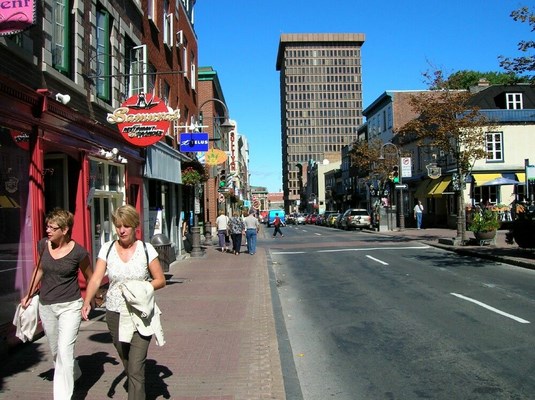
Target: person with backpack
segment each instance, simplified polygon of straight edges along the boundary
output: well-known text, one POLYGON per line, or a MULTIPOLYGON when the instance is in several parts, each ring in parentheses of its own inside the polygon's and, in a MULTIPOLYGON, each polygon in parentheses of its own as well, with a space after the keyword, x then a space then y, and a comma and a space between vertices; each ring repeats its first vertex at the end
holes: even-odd
POLYGON ((280 228, 283 224, 281 218, 280 218, 278 213, 276 213, 275 216, 273 223, 274 227, 273 238, 275 238, 278 232, 281 236, 281 237, 285 237, 284 236, 280 228))
POLYGON ((109 288, 106 295, 106 321, 115 347, 123 364, 128 381, 128 399, 145 399, 145 364, 152 335, 156 337, 156 344, 160 346, 164 344, 163 334, 160 321, 160 311, 154 301, 154 291, 165 287, 166 281, 156 250, 151 244, 136 239, 136 231, 140 224, 139 213, 132 205, 123 205, 116 210, 112 217, 118 239, 104 244, 99 252, 93 274, 87 286, 86 297, 81 311, 83 320, 87 320, 91 307, 91 303, 106 273, 109 280, 109 288))

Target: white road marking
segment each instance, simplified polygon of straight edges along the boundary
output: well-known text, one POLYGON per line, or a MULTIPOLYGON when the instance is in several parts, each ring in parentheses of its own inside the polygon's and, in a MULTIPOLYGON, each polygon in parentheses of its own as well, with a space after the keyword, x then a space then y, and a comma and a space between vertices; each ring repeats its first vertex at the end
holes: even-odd
POLYGON ((272 252, 273 255, 282 255, 301 254, 305 254, 305 252, 303 251, 298 251, 294 252, 272 252))
POLYGON ((314 235, 321 236, 321 234, 319 233, 313 233, 316 234, 314 235))
POLYGON ((372 260, 382 264, 385 265, 389 265, 388 263, 378 259, 369 255, 366 255, 366 257, 372 260))
POLYGON ((419 249, 425 249, 430 248, 430 246, 424 245, 420 246, 416 246, 398 247, 382 247, 360 248, 355 248, 337 249, 319 250, 316 252, 334 252, 355 251, 364 251, 385 250, 398 250, 419 249))
POLYGON ((521 323, 527 324, 531 323, 528 321, 523 319, 507 313, 486 304, 474 299, 455 293, 449 293, 452 295, 476 304, 482 307, 494 312, 521 323))

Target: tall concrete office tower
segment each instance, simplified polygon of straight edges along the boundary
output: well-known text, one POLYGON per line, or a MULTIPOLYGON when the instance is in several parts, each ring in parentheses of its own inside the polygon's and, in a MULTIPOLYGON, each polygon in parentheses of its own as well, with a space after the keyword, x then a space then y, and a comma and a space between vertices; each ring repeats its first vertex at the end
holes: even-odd
POLYGON ((282 169, 285 209, 290 212, 295 211, 300 200, 304 166, 312 162, 337 161, 341 158, 341 148, 355 140, 357 135, 357 128, 362 122, 362 94, 361 47, 365 40, 365 35, 360 33, 351 34, 281 34, 277 57, 276 68, 280 73, 282 169))

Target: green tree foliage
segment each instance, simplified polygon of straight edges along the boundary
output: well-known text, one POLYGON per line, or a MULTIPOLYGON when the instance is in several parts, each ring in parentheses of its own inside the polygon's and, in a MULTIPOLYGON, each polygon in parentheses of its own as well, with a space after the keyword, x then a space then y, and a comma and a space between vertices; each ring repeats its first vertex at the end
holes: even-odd
POLYGON ((402 141, 419 143, 442 150, 454 159, 456 176, 460 178, 457 185, 458 205, 458 213, 457 230, 458 238, 465 241, 464 190, 463 184, 465 176, 470 173, 475 161, 486 157, 485 143, 486 133, 494 124, 484 115, 480 113, 479 109, 470 105, 471 93, 464 90, 449 90, 447 79, 443 79, 443 72, 438 70, 423 75, 429 80, 429 87, 439 89, 412 95, 409 102, 414 111, 419 117, 410 121, 400 128, 397 133, 402 141))
MULTIPOLYGON (((518 43, 518 50, 523 53, 525 53, 525 55, 514 58, 499 56, 500 66, 505 70, 517 74, 527 74, 528 79, 532 82, 535 82, 535 77, 534 73, 535 69, 535 55, 532 53, 535 48, 535 41, 531 40, 523 40, 518 43)), ((516 21, 529 24, 530 32, 535 32, 535 14, 527 7, 522 7, 513 11, 510 16, 516 21)))
POLYGON ((519 76, 512 72, 481 72, 470 70, 462 70, 451 74, 445 82, 445 84, 449 90, 467 90, 471 87, 476 86, 481 80, 485 80, 492 85, 509 85, 521 83, 529 83, 529 78, 519 76))

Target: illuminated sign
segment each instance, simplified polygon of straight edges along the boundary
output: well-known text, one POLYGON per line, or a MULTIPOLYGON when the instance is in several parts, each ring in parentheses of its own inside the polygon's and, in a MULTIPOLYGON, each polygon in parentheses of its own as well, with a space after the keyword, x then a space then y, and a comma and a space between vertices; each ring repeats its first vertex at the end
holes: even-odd
POLYGON ((112 124, 116 123, 122 136, 130 143, 140 147, 146 147, 155 143, 162 139, 168 131, 170 126, 171 122, 180 120, 180 110, 175 110, 169 109, 165 103, 157 97, 150 94, 139 94, 128 99, 118 108, 114 112, 107 115, 107 121, 112 124))
POLYGON ((209 138, 208 133, 182 133, 180 136, 180 152, 204 152, 208 151, 209 138))

